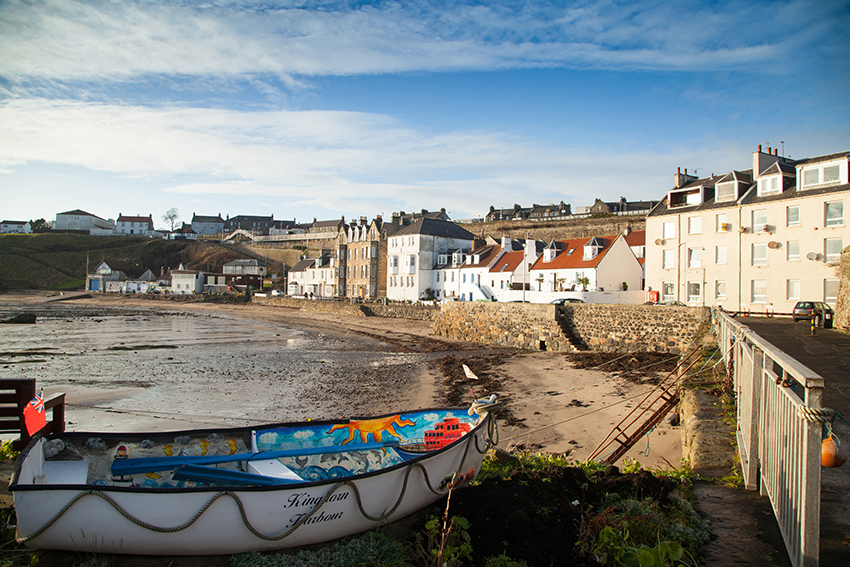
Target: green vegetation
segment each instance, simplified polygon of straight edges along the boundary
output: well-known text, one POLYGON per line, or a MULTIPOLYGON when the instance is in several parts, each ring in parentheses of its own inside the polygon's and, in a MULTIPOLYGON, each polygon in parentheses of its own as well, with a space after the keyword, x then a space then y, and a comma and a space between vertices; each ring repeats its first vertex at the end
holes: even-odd
POLYGON ((119 261, 143 269, 149 269, 158 275, 164 270, 175 269, 182 263, 188 269, 220 270, 223 264, 241 257, 238 253, 214 243, 190 241, 170 241, 129 236, 93 236, 81 234, 47 232, 34 234, 0 234, 0 290, 13 289, 74 290, 84 288, 87 270, 91 271, 103 260, 119 261))

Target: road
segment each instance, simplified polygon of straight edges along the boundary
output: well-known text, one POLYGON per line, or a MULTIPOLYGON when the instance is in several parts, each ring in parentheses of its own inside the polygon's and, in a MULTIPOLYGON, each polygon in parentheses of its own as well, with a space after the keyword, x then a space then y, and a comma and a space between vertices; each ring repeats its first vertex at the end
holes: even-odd
MULTIPOLYGON (((794 323, 790 318, 770 318, 748 317, 736 319, 761 337, 824 378, 823 406, 834 409, 850 422, 850 335, 829 329, 818 328, 813 337, 810 325, 804 322, 794 323)), ((820 565, 825 567, 850 565, 850 462, 839 468, 822 468, 821 537, 820 565)), ((834 426, 836 435, 841 439, 845 448, 850 448, 850 429, 836 418, 834 426)))

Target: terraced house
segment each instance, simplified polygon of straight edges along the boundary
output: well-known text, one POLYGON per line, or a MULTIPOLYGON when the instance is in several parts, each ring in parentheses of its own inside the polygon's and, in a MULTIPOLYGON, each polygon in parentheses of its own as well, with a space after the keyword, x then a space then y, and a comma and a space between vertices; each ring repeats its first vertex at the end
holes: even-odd
POLYGON ((680 171, 674 176, 674 185, 665 198, 648 216, 646 224, 646 286, 664 301, 678 300, 691 305, 719 306, 731 311, 789 313, 798 300, 824 301, 834 306, 837 300, 839 281, 837 268, 842 248, 850 242, 850 231, 844 214, 850 197, 850 151, 796 160, 781 156, 769 147, 765 153, 760 145, 752 157, 752 168, 699 178, 680 171))

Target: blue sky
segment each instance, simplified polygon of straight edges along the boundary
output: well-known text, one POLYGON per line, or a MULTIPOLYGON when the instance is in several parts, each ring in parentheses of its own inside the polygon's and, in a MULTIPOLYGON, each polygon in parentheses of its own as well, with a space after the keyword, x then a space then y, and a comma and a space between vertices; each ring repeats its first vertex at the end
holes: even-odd
POLYGON ((798 159, 850 149, 850 2, 833 0, 628 2, 611 0, 510 2, 412 1, 385 2, 126 0, 0 0, 0 217, 11 220, 54 219, 57 212, 79 208, 104 218, 151 213, 160 229, 165 210, 176 206, 181 216, 254 214, 303 222, 445 208, 453 220, 484 216, 489 208, 564 201, 578 208, 599 199, 660 200, 670 187, 677 166, 707 174, 751 167, 751 153, 762 143, 798 159))

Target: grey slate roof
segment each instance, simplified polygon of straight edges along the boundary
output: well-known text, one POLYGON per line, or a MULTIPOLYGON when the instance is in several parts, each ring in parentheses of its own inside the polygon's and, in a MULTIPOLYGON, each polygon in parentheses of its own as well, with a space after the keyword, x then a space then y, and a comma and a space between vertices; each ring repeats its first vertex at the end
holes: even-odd
POLYGON ((417 234, 464 240, 474 240, 475 236, 470 232, 451 222, 427 218, 422 218, 410 225, 396 232, 393 236, 413 235, 417 234))

